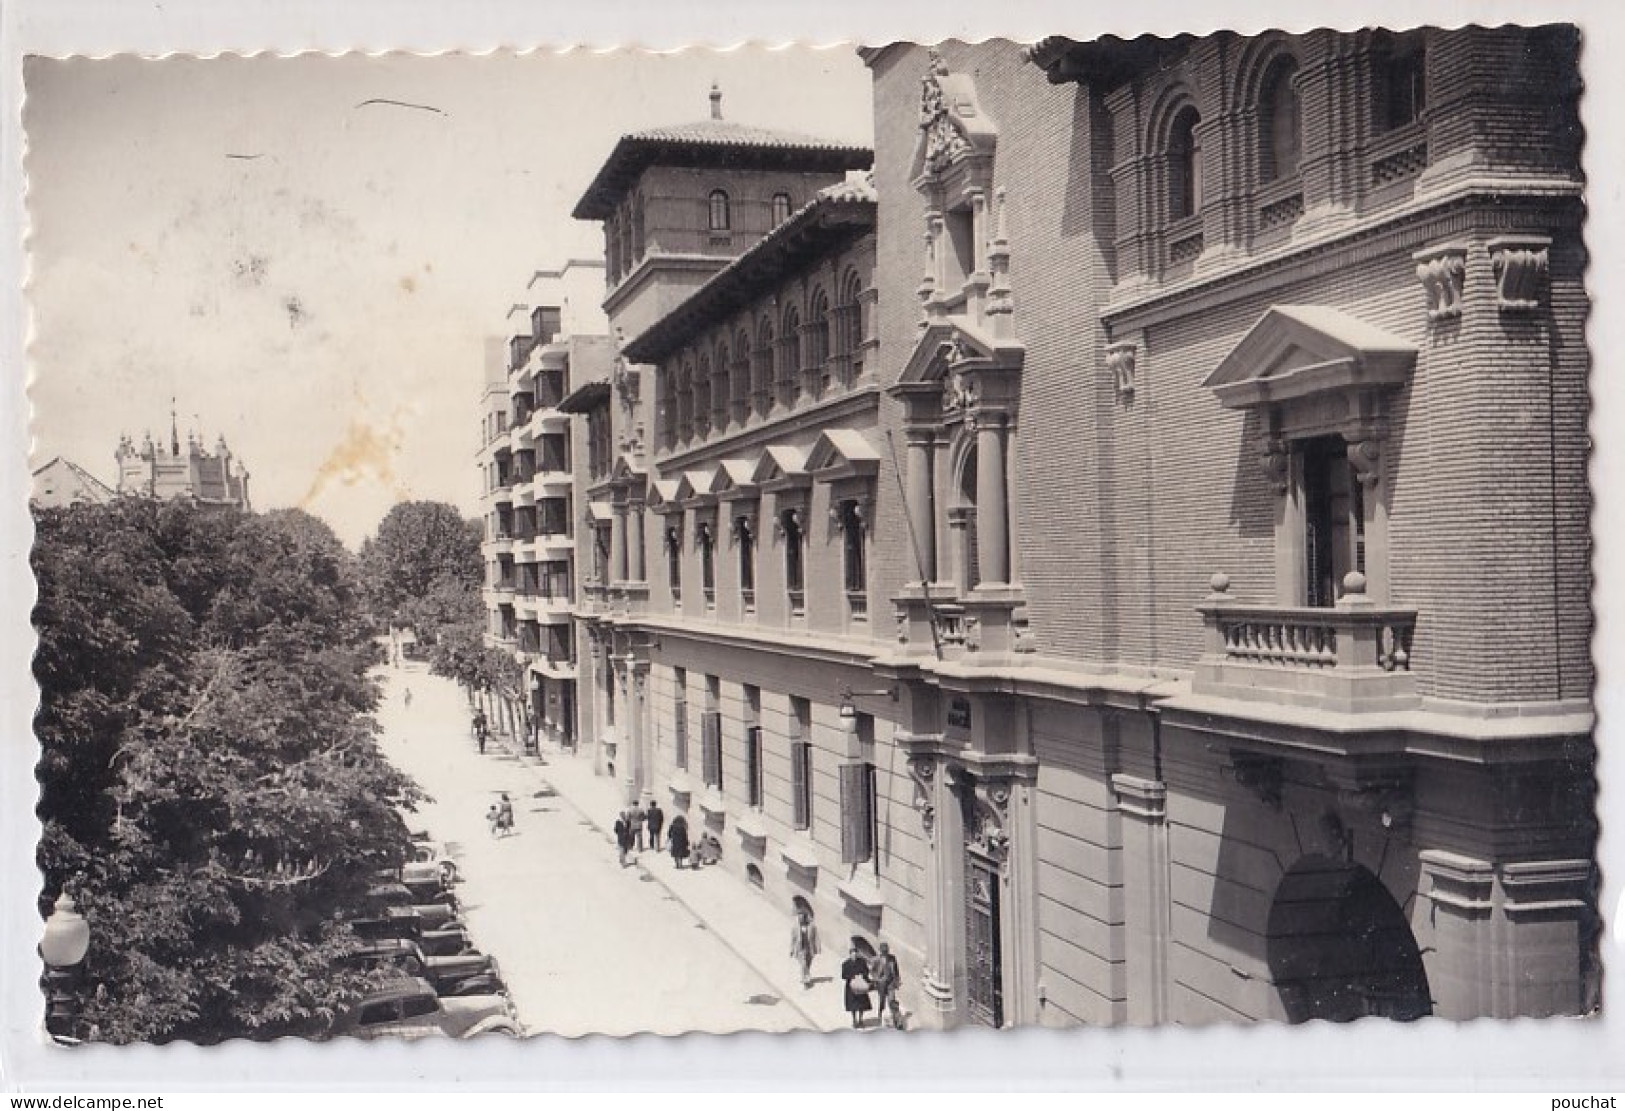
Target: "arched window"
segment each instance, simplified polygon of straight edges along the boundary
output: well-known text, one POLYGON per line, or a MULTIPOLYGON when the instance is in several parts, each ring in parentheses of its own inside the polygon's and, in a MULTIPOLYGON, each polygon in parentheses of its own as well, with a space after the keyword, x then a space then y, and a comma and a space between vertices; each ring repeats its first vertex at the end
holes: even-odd
POLYGON ((676 437, 678 442, 686 442, 692 437, 694 428, 693 424, 694 414, 693 369, 692 364, 685 364, 678 376, 676 391, 676 437))
POLYGON ((1170 128, 1167 150, 1170 219, 1180 220, 1197 215, 1201 205, 1202 175, 1200 140, 1196 130, 1201 118, 1194 107, 1186 107, 1176 115, 1170 128))
POLYGON ((676 442, 678 416, 676 376, 673 368, 668 367, 660 376, 657 422, 661 431, 661 437, 667 447, 673 446, 676 442))
POLYGON ((848 385, 861 375, 860 351, 863 335, 860 296, 862 289, 862 280, 856 271, 849 271, 839 285, 839 295, 835 311, 835 355, 836 371, 841 385, 848 385))
POLYGON ((694 399, 693 422, 695 434, 700 437, 707 435, 710 429, 711 413, 711 366, 709 356, 702 354, 693 381, 693 393, 694 399))
POLYGON ((748 334, 742 326, 736 331, 730 367, 732 414, 737 423, 743 424, 749 414, 751 385, 750 380, 750 347, 748 334))
POLYGON ((727 427, 729 416, 729 402, 731 394, 731 368, 727 342, 725 338, 718 340, 711 369, 711 398, 712 426, 719 431, 727 427))
POLYGON ((776 379, 779 402, 787 407, 794 405, 800 394, 801 353, 800 334, 800 318, 798 310, 792 305, 785 310, 779 345, 779 355, 776 379))
POLYGON ((772 222, 775 227, 787 220, 791 212, 791 199, 788 193, 781 192, 774 195, 772 199, 772 222))
POLYGON ((828 299, 822 288, 815 290, 812 298, 807 329, 807 349, 806 353, 807 391, 814 396, 819 396, 826 392, 830 384, 829 357, 829 320, 828 299))
POLYGON ((1260 179, 1267 183, 1294 175, 1298 172, 1301 149, 1301 118, 1298 98, 1294 83, 1297 67, 1292 58, 1281 58, 1272 64, 1262 87, 1259 108, 1260 136, 1260 179))
POLYGON ((770 410, 772 398, 774 347, 775 341, 772 320, 765 316, 759 321, 756 344, 752 352, 752 372, 751 395, 753 405, 758 415, 764 415, 770 410))
POLYGON ((709 229, 714 232, 724 232, 731 229, 731 217, 729 197, 725 191, 718 189, 712 191, 709 196, 709 229))

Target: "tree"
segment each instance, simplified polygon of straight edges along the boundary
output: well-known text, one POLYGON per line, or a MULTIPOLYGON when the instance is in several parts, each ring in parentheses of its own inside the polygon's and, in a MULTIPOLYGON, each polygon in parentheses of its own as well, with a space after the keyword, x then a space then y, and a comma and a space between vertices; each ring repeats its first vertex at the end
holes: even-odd
POLYGON ((84 1014, 106 1041, 194 1039, 321 1033, 339 1008, 365 988, 369 976, 341 963, 356 942, 344 922, 362 912, 361 898, 374 871, 400 863, 406 839, 400 812, 419 797, 416 788, 384 761, 375 744, 377 685, 366 673, 378 654, 366 635, 355 563, 325 524, 299 511, 254 515, 124 498, 107 505, 40 511, 33 560, 39 584, 39 717, 42 840, 38 852, 47 900, 68 885, 93 925, 85 973, 97 985, 84 1014))
POLYGON ((455 508, 442 502, 412 501, 396 504, 380 522, 376 535, 364 541, 360 556, 370 612, 382 623, 404 623, 404 610, 410 603, 426 598, 443 583, 453 583, 477 592, 481 584, 483 569, 480 550, 482 531, 478 522, 464 520, 455 508))

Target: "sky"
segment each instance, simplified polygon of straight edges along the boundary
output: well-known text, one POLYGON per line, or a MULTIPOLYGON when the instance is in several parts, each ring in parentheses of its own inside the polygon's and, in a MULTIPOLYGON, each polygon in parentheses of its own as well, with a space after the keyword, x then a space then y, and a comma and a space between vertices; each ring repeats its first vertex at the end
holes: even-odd
POLYGON ((850 46, 821 49, 406 56, 30 59, 24 69, 30 251, 32 466, 63 455, 112 485, 119 436, 168 438, 172 397, 182 439, 196 431, 210 447, 221 434, 249 470, 255 509, 298 505, 324 518, 355 546, 397 500, 430 497, 478 514, 476 450, 486 337, 507 334, 506 316, 535 270, 602 255, 601 225, 571 220, 569 213, 622 132, 708 117, 711 82, 720 84, 726 119, 869 144, 873 133, 869 74, 850 46))

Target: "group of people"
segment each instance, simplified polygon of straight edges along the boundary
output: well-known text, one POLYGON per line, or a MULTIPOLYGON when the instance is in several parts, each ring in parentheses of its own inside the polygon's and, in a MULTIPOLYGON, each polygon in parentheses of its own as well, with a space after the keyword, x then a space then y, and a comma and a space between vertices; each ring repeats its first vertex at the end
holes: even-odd
POLYGON ((613 827, 620 863, 623 867, 646 847, 659 852, 663 845, 670 851, 676 868, 681 869, 690 864, 697 870, 703 864, 715 864, 721 860, 721 844, 710 830, 702 830, 697 840, 691 837, 686 817, 680 813, 674 816, 668 830, 665 824, 665 815, 657 801, 651 801, 646 808, 641 802, 635 802, 616 817, 613 827))
POLYGON ((492 837, 505 837, 514 832, 514 811, 511 799, 506 792, 502 792, 499 801, 492 804, 487 813, 487 819, 492 837))
MULTIPOLYGON (((862 1028, 867 1014, 874 1004, 871 995, 878 995, 879 1022, 883 1027, 889 1019, 895 1029, 904 1029, 904 1014, 897 994, 900 980, 899 964, 885 941, 872 956, 865 959, 855 937, 840 968, 844 1005, 854 1028, 862 1028)), ((808 910, 800 908, 792 928, 791 955, 798 963, 804 989, 812 985, 811 965, 819 950, 817 929, 808 910)))

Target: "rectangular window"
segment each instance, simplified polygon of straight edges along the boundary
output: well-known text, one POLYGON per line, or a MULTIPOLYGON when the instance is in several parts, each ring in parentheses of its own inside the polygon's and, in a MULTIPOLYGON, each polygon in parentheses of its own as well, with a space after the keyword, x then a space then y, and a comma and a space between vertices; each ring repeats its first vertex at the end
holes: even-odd
POLYGON ((702 779, 705 786, 715 788, 720 791, 723 785, 721 738, 721 711, 706 711, 702 717, 702 779))
POLYGON ((813 766, 811 736, 811 706, 809 700, 791 697, 791 782, 793 827, 798 830, 811 830, 813 817, 813 766))
POLYGON ((1336 435, 1305 440, 1300 444, 1305 518, 1305 546, 1307 593, 1305 604, 1314 607, 1335 606, 1346 575, 1354 571, 1364 572, 1364 518, 1363 490, 1353 474, 1344 438, 1336 435))
POLYGON ((762 730, 760 726, 749 726, 746 733, 747 791, 748 806, 760 809, 763 805, 764 791, 762 757, 762 730))
POLYGON ((674 600, 680 600, 681 594, 681 529, 673 527, 665 531, 665 544, 667 556, 667 565, 668 583, 674 600))
POLYGON ((689 768, 687 726, 686 680, 686 669, 675 668, 673 681, 675 690, 674 705, 674 760, 677 767, 684 770, 689 768))
POLYGON ((840 768, 841 834, 842 863, 857 863, 867 861, 873 856, 875 839, 874 787, 875 779, 873 765, 866 763, 843 763, 840 768))

